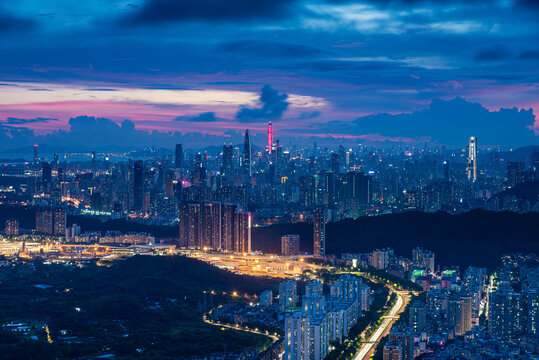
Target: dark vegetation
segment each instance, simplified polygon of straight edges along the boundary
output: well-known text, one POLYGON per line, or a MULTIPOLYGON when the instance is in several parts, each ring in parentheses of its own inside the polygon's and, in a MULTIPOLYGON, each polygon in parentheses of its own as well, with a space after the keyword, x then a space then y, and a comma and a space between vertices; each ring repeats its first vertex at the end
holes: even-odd
POLYGON ((136 256, 130 259, 100 266, 94 263, 82 268, 60 265, 44 265, 38 262, 0 269, 0 323, 14 322, 24 322, 36 328, 32 333, 40 340, 35 340, 0 330, 0 359, 44 359, 90 357, 111 353, 116 354, 118 358, 171 359, 224 351, 238 351, 248 347, 263 347, 270 341, 264 337, 221 328, 203 323, 201 319, 201 312, 224 301, 230 301, 232 292, 238 291, 237 301, 247 300, 264 289, 275 289, 276 283, 270 280, 236 275, 195 260, 183 257, 158 257, 136 256), (49 326, 52 342, 48 344, 43 328, 44 323, 49 326), (44 289, 33 286, 39 284, 51 285, 44 289), (67 330, 67 336, 61 336, 61 330, 67 330))
MULTIPOLYGON (((420 246, 435 252, 436 262, 444 266, 456 265, 464 268, 470 265, 486 267, 492 269, 499 265, 500 256, 506 253, 539 253, 539 213, 520 214, 509 212, 493 212, 477 210, 454 216, 443 212, 433 213, 411 212, 345 220, 326 224, 327 237, 326 253, 339 256, 343 253, 369 252, 377 248, 392 247, 398 255, 410 257, 413 248, 420 246)), ((279 224, 253 230, 253 248, 277 254, 280 250, 280 236, 288 233, 299 234, 301 238, 301 251, 312 252, 312 225, 307 223, 279 224)))

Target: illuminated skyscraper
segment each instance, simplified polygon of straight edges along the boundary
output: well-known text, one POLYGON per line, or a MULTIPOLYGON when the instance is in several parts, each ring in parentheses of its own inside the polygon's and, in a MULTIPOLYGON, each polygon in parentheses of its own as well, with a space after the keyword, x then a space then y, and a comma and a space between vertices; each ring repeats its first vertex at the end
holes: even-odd
POLYGON ((477 138, 475 137, 470 137, 469 141, 467 159, 467 172, 468 180, 471 181, 476 181, 477 179, 477 138))
POLYGON ((142 212, 144 209, 144 165, 142 160, 134 162, 134 176, 133 189, 134 193, 133 197, 134 203, 134 208, 135 212, 142 212))
POLYGON ((53 234, 56 236, 65 236, 66 230, 66 210, 63 208, 55 208, 53 213, 54 221, 53 234))
POLYGON ((296 234, 289 234, 281 237, 281 254, 284 256, 295 256, 299 255, 299 246, 300 236, 296 234))
POLYGON ((273 129, 271 121, 270 121, 268 125, 267 144, 267 150, 270 155, 272 153, 273 141, 273 129))
POLYGON ((313 253, 315 257, 325 257, 325 238, 326 236, 325 231, 326 217, 326 213, 324 209, 315 209, 313 216, 313 242, 314 246, 313 249, 313 253))
POLYGON ((34 164, 38 164, 39 157, 38 156, 38 145, 36 144, 34 144, 33 152, 34 160, 34 164))
POLYGON ((243 173, 245 177, 250 177, 251 175, 251 155, 250 136, 248 128, 245 132, 244 146, 243 153, 243 160, 242 165, 243 169, 243 173))

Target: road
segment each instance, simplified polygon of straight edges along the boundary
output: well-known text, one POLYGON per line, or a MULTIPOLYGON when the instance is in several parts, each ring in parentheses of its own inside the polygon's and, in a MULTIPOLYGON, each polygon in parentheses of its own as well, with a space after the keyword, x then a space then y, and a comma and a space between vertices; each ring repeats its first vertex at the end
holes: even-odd
POLYGON ((405 299, 401 292, 390 290, 397 295, 397 300, 395 304, 391 309, 389 313, 383 320, 380 325, 367 341, 363 345, 359 353, 352 359, 357 360, 361 360, 368 359, 369 356, 386 332, 386 331, 390 329, 392 324, 396 318, 397 315, 401 310, 405 304, 405 299))
POLYGON ((240 326, 235 326, 212 321, 212 320, 207 319, 207 315, 203 315, 203 321, 208 324, 225 328, 234 329, 232 330, 247 332, 259 335, 265 336, 270 338, 274 341, 273 342, 277 341, 280 337, 265 332, 257 331, 252 329, 239 327, 240 326))

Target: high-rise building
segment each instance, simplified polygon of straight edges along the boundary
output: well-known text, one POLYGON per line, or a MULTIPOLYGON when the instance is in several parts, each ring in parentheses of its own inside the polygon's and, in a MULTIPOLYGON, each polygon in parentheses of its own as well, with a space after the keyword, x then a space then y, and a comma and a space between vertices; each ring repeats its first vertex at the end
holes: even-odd
POLYGON ((284 256, 295 256, 299 255, 299 250, 300 236, 296 234, 289 234, 281 237, 281 254, 284 256))
POLYGON ((58 207, 54 209, 54 222, 53 235, 56 236, 60 236, 64 237, 66 232, 66 220, 67 222, 66 214, 66 210, 63 208, 58 207))
POLYGON ((46 208, 40 208, 40 207, 36 209, 36 233, 43 235, 53 235, 53 210, 46 208))
POLYGON ((34 164, 37 165, 38 165, 39 160, 38 151, 38 145, 36 144, 34 144, 33 149, 34 164))
POLYGON ((133 193, 133 201, 134 206, 133 207, 135 212, 142 213, 144 210, 144 164, 142 160, 139 160, 134 162, 133 193))
POLYGON ((36 210, 36 233, 43 235, 58 236, 65 237, 66 229, 66 209, 61 207, 53 208, 44 208, 38 207, 36 210))
POLYGON ((223 150, 222 173, 226 176, 230 175, 233 168, 233 146, 231 145, 228 146, 224 144, 223 149, 223 150))
POLYGON ((264 307, 267 307, 272 306, 273 302, 273 292, 270 290, 264 290, 260 295, 260 305, 264 307))
POLYGON ((165 195, 168 197, 172 197, 174 196, 175 176, 175 171, 173 170, 168 170, 165 175, 165 195))
POLYGON ((314 211, 313 216, 313 252, 314 256, 319 258, 325 256, 326 229, 326 212, 324 208, 319 208, 314 211))
POLYGON ((507 181, 509 186, 512 187, 516 185, 517 184, 522 183, 526 181, 526 176, 524 162, 507 162, 507 181))
POLYGON ((279 305, 283 310, 289 307, 295 307, 297 303, 297 286, 296 282, 292 280, 289 280, 284 282, 279 285, 279 305))
POLYGON ((183 151, 183 145, 179 143, 180 144, 176 144, 175 149, 175 168, 179 168, 178 169, 183 167, 184 154, 183 151))
POLYGON ((45 183, 50 183, 52 180, 52 170, 50 164, 47 162, 42 162, 42 181, 45 183))
POLYGON ((240 253, 251 253, 251 237, 252 217, 251 213, 247 212, 237 212, 235 215, 235 231, 234 229, 235 242, 234 251, 240 253))
POLYGON ((523 314, 522 310, 523 306, 521 294, 513 291, 509 285, 506 287, 501 287, 496 291, 489 294, 488 311, 488 329, 491 335, 502 338, 521 334, 523 331, 523 314))
POLYGON ((250 134, 248 128, 245 132, 244 146, 243 151, 243 156, 242 163, 243 173, 245 178, 250 178, 252 174, 251 165, 251 155, 250 134))
POLYGON ((19 220, 17 219, 7 219, 5 222, 5 234, 9 236, 18 236, 19 234, 19 220))
POLYGON ((418 301, 413 301, 409 306, 409 325, 417 332, 421 332, 425 328, 426 324, 426 312, 425 303, 418 301))
POLYGON ((467 176, 469 181, 477 181, 477 137, 469 137, 469 144, 467 148, 467 176))
POLYGON ((310 349, 311 345, 310 336, 310 317, 305 316, 298 312, 285 318, 285 338, 284 342, 285 348, 283 360, 310 360, 310 349))
MULTIPOLYGON (((271 121, 270 121, 268 125, 267 140, 267 151, 270 155, 272 153, 273 143, 273 129, 271 121)), ((271 157, 270 158, 271 160, 271 157)))

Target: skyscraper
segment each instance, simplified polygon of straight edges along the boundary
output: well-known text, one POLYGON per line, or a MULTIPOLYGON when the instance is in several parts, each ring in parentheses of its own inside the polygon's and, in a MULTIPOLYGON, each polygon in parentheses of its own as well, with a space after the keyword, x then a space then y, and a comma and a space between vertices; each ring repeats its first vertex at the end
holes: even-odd
POLYGON ((477 179, 477 138, 475 137, 470 137, 469 140, 467 159, 467 172, 468 180, 471 181, 476 181, 477 179))
POLYGON ((319 209, 314 210, 313 217, 313 242, 314 246, 313 249, 313 253, 315 257, 325 257, 325 241, 326 233, 325 235, 326 214, 325 209, 319 209))
POLYGON ((48 183, 50 183, 52 180, 52 172, 50 164, 47 162, 42 162, 42 181, 48 183))
POLYGON ((281 254, 284 256, 295 256, 299 255, 299 246, 300 236, 296 234, 289 234, 281 237, 281 254))
POLYGON ((267 142, 267 150, 270 155, 272 153, 273 141, 273 129, 271 121, 270 121, 268 125, 267 142))
POLYGON ((250 177, 252 173, 251 172, 251 155, 250 136, 248 128, 245 132, 244 146, 243 151, 243 162, 242 164, 244 177, 250 177))
POLYGON ((134 163, 134 179, 133 188, 134 196, 133 194, 134 206, 134 211, 139 213, 143 212, 144 208, 144 165, 142 160, 139 160, 134 163))
POLYGON ((63 208, 55 208, 54 211, 54 221, 53 234, 56 236, 65 236, 66 230, 66 210, 63 208))
POLYGON ((34 144, 33 152, 34 160, 34 164, 38 164, 39 157, 38 156, 38 145, 36 144, 34 144))
POLYGON ((228 145, 224 145, 223 148, 223 154, 222 171, 225 176, 226 176, 230 175, 233 167, 233 147, 232 145, 226 146, 228 145))
POLYGON ((183 148, 182 144, 176 144, 175 151, 175 167, 177 168, 181 168, 183 165, 184 154, 183 153, 183 148))

